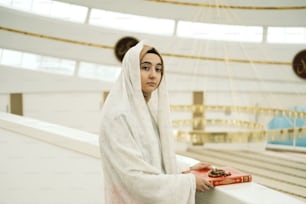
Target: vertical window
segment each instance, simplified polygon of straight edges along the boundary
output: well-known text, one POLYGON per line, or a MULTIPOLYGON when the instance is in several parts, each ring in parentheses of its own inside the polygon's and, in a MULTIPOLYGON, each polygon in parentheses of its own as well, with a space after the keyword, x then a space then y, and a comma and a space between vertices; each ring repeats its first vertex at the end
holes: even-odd
POLYGON ((69 75, 73 75, 74 73, 75 63, 76 65, 75 61, 62 59, 58 58, 44 56, 41 58, 40 69, 42 70, 57 73, 65 74, 69 75))
POLYGON ((215 40, 231 41, 252 42, 262 42, 263 36, 263 28, 256 26, 248 26, 228 25, 210 24, 194 22, 180 21, 179 20, 177 28, 177 32, 176 32, 179 37, 194 38, 200 39, 215 40))
POLYGON ((43 15, 49 15, 51 9, 52 1, 48 0, 33 0, 32 11, 35 13, 43 15))
POLYGON ((125 30, 136 32, 153 34, 162 35, 172 35, 174 31, 175 22, 174 20, 162 19, 148 17, 132 15, 114 12, 104 11, 105 10, 92 9, 89 20, 89 24, 106 27, 114 29, 125 30))
POLYGON ((78 76, 81 77, 85 78, 98 79, 106 81, 115 81, 119 75, 121 70, 119 67, 113 66, 101 65, 92 63, 82 62, 80 64, 78 76))
POLYGON ((52 57, 39 55, 30 53, 24 53, 19 51, 4 49, 2 49, 2 52, 0 49, 0 64, 10 66, 12 66, 16 68, 22 68, 41 71, 45 71, 55 73, 69 75, 73 75, 76 64, 75 60, 70 60, 52 57))
POLYGON ((30 69, 34 69, 34 70, 39 68, 40 60, 41 62, 41 56, 29 53, 24 53, 23 56, 22 63, 23 67, 30 69))
POLYGON ((13 7, 17 9, 23 10, 28 11, 26 10, 31 10, 32 2, 32 0, 12 0, 11 4, 12 6, 13 7))
POLYGON ((20 66, 21 64, 22 57, 22 53, 17 51, 9 50, 4 49, 2 54, 2 58, 1 63, 2 64, 10 66, 20 66))
POLYGON ((0 0, 0 4, 9 6, 11 4, 12 0, 0 0))
POLYGON ((65 20, 73 21, 78 22, 85 22, 87 13, 88 12, 88 8, 86 7, 75 5, 59 2, 53 1, 52 6, 51 4, 50 14, 52 17, 59 18, 65 20))
POLYGON ((32 12, 38 14, 70 21, 78 22, 83 23, 85 22, 88 10, 88 8, 87 7, 71 4, 56 1, 48 0, 0 0, 0 4, 14 9, 21 10, 28 12, 32 12))
POLYGON ((302 44, 306 44, 306 28, 304 27, 268 27, 267 42, 270 43, 283 43, 302 44))

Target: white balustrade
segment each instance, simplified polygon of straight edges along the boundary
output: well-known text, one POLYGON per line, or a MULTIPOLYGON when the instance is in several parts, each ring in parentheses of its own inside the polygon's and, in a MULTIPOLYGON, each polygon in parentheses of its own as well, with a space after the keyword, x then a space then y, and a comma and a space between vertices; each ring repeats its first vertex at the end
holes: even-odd
MULTIPOLYGON (((0 112, 0 161, 1 165, 0 172, 0 203, 12 203, 16 204, 21 203, 76 203, 95 203, 103 204, 103 179, 97 135, 33 119, 0 112)), ((214 204, 224 203, 239 204, 249 203, 272 204, 302 204, 303 202, 297 199, 277 191, 265 187, 253 182, 238 184, 219 186, 210 191, 202 193, 197 193, 196 197, 197 203, 214 204)), ((186 157, 177 155, 178 160, 188 165, 196 163, 196 160, 186 157)))

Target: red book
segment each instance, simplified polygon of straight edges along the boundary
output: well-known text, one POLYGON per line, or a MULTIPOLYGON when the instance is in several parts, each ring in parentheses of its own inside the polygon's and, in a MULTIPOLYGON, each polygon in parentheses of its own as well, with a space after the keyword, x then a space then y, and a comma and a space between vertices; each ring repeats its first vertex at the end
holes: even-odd
POLYGON ((225 176, 212 177, 211 171, 214 171, 210 168, 207 168, 199 170, 194 170, 191 172, 201 174, 206 177, 207 180, 214 186, 225 185, 239 183, 248 182, 252 181, 252 177, 250 174, 242 172, 234 168, 230 167, 224 167, 220 168, 217 168, 217 170, 223 170, 229 175, 225 176))

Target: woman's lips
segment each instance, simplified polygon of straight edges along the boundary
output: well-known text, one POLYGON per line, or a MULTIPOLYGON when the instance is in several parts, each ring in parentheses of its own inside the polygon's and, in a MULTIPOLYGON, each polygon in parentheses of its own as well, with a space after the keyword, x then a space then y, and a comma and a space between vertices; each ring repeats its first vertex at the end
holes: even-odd
POLYGON ((150 87, 151 86, 155 87, 156 85, 156 83, 154 82, 149 82, 147 83, 150 87))

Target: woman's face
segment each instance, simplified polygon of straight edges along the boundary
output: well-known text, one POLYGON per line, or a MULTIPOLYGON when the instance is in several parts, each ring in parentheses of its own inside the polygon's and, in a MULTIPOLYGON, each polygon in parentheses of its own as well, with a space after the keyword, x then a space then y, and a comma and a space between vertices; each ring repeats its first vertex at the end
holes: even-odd
POLYGON ((145 54, 140 63, 141 82, 142 90, 144 94, 150 94, 159 86, 162 76, 163 67, 162 62, 160 58, 157 54, 150 53, 146 53, 148 54, 145 54))

